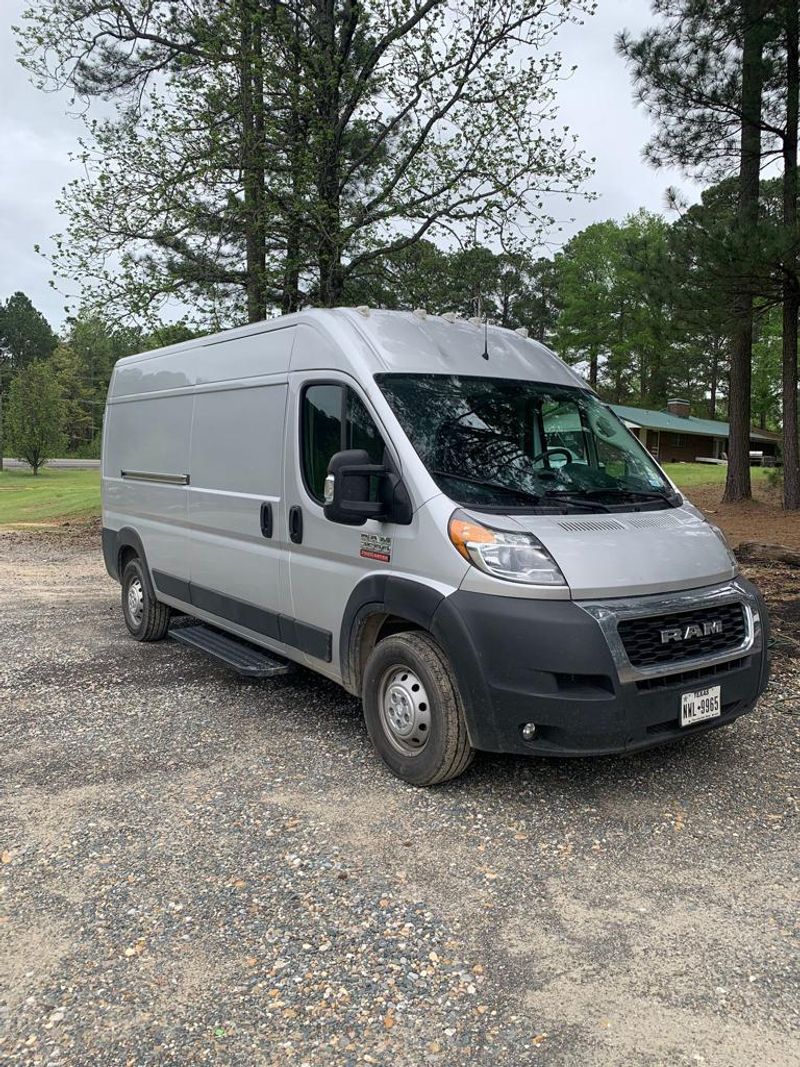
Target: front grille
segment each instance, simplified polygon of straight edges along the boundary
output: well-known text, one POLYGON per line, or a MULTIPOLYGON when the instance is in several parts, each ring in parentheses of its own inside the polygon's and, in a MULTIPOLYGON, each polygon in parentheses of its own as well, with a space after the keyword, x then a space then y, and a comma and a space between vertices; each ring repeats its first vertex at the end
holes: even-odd
POLYGON ((684 660, 716 655, 736 648, 744 642, 746 631, 743 605, 737 602, 711 607, 706 607, 648 617, 624 619, 618 623, 618 631, 629 660, 634 667, 648 667, 678 663, 684 660), (662 641, 662 630, 678 630, 685 636, 689 627, 696 626, 703 630, 704 624, 720 621, 723 629, 720 633, 703 633, 699 636, 688 636, 680 640, 662 641))
POLYGON ((681 686, 691 683, 701 684, 706 682, 710 684, 719 677, 741 669, 750 662, 750 658, 746 656, 718 664, 682 671, 675 673, 637 680, 636 685, 638 690, 644 692, 681 686))

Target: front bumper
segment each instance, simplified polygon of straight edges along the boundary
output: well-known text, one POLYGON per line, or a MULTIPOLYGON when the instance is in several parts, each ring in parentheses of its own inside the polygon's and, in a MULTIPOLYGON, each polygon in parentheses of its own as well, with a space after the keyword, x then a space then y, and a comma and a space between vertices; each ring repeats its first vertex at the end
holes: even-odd
POLYGON ((497 597, 459 591, 442 601, 433 620, 433 632, 448 652, 460 686, 472 745, 485 751, 563 756, 594 755, 637 750, 727 724, 752 709, 767 683, 767 616, 763 601, 753 585, 738 577, 735 582, 685 593, 586 603, 497 597), (676 612, 698 603, 718 604, 741 601, 746 618, 745 637, 737 646, 705 657, 686 657, 668 665, 636 669, 628 659, 617 632, 617 623, 624 618, 676 612), (723 714, 717 718, 683 728, 679 724, 681 693, 720 684, 723 714), (520 731, 526 722, 536 723, 535 737, 528 743, 520 731))

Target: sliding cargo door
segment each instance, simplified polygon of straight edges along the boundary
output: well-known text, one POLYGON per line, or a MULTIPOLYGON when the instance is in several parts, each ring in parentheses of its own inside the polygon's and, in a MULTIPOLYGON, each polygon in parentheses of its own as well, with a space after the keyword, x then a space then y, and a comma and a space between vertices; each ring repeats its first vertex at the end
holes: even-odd
POLYGON ((283 454, 287 385, 284 380, 269 384, 198 390, 195 394, 191 447, 191 484, 187 495, 191 561, 190 595, 193 606, 231 628, 270 647, 282 649, 280 621, 288 607, 288 571, 285 504, 283 494, 283 454))

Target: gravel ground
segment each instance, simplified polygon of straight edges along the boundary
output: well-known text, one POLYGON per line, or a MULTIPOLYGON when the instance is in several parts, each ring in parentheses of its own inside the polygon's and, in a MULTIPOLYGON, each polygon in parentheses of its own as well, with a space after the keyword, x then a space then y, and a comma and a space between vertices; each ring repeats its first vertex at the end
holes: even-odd
POLYGON ((12 1064, 108 1064, 453 1065, 785 1065, 798 1063, 798 895, 796 814, 800 675, 797 572, 774 568, 763 576, 776 595, 777 674, 758 712, 727 729, 637 756, 566 762, 482 756, 463 779, 432 791, 418 791, 393 779, 372 754, 355 700, 310 672, 261 683, 245 681, 171 641, 144 647, 125 636, 116 587, 103 570, 95 531, 0 536, 0 737, 0 1062, 12 1064))

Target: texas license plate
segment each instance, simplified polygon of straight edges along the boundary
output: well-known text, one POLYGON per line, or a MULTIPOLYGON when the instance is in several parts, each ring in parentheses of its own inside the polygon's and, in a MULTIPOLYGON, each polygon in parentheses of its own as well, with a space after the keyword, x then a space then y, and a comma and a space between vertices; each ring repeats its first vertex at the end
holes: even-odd
POLYGON ((713 686, 704 689, 682 694, 681 699, 681 726, 688 726, 701 721, 717 717, 721 714, 721 686, 713 686))

